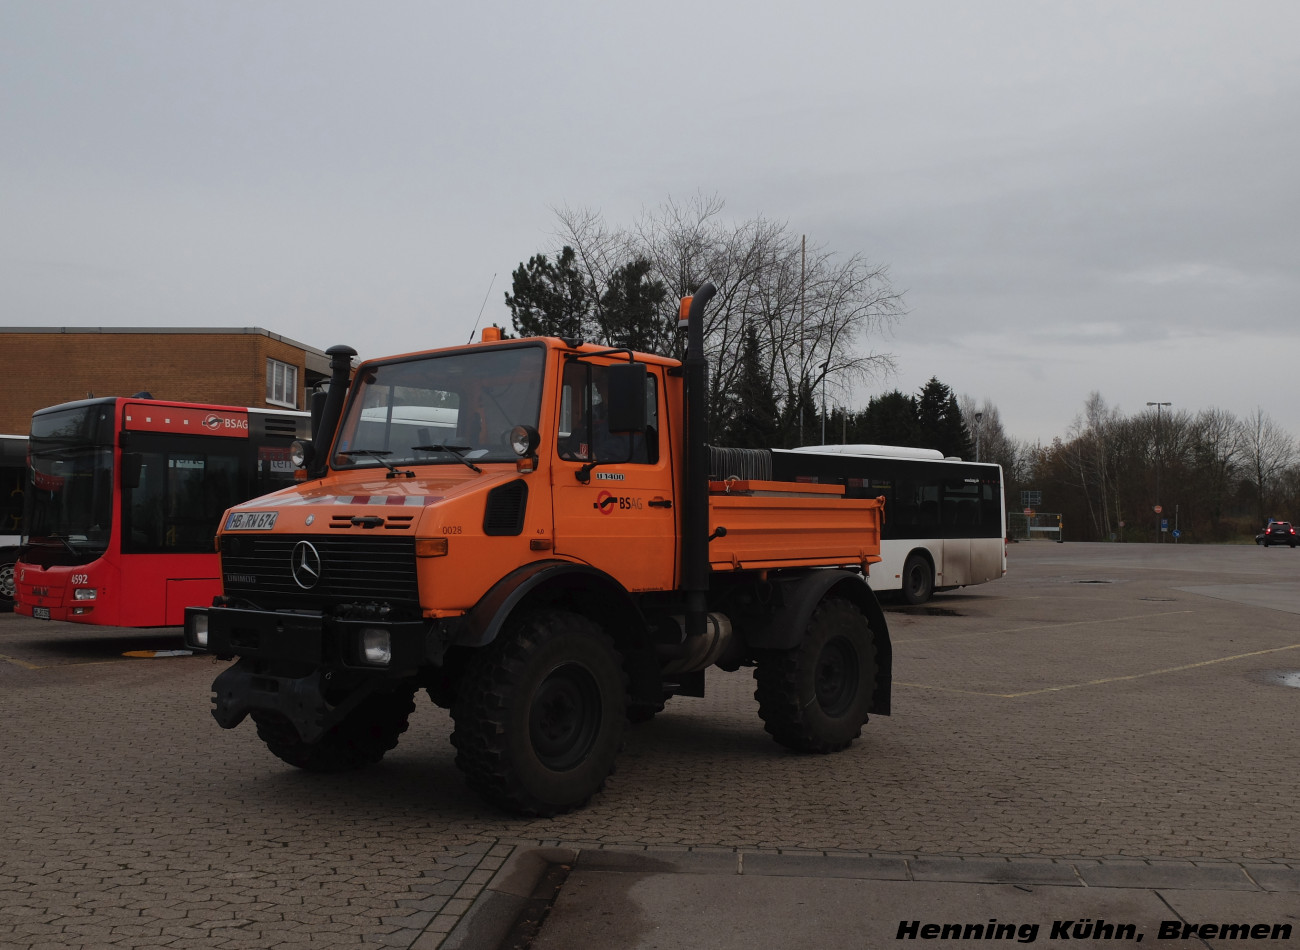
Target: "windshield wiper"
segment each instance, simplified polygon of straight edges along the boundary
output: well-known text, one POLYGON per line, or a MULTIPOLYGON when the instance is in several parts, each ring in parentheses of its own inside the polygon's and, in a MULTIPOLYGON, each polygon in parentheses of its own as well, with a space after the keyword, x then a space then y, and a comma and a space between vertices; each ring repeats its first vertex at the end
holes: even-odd
POLYGON ((412 451, 434 451, 451 453, 460 461, 477 473, 481 473, 482 469, 461 454, 470 450, 471 446, 462 446, 442 444, 414 445, 412 451))
POLYGON ((375 458, 389 470, 386 478, 395 478, 401 476, 415 478, 415 473, 410 470, 400 470, 383 456, 393 454, 388 450, 352 449, 338 453, 345 456, 362 455, 375 458))
POLYGON ((52 541, 57 542, 63 546, 67 551, 76 556, 80 556, 83 553, 75 547, 67 536, 56 534, 29 537, 27 546, 48 546, 48 542, 52 541))

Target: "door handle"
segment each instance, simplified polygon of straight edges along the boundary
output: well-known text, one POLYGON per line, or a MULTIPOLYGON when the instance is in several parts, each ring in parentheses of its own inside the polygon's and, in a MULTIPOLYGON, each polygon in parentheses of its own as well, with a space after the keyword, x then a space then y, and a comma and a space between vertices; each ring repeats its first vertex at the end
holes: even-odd
POLYGON ((656 508, 661 508, 668 509, 672 508, 672 502, 670 499, 654 498, 647 503, 649 507, 656 508))

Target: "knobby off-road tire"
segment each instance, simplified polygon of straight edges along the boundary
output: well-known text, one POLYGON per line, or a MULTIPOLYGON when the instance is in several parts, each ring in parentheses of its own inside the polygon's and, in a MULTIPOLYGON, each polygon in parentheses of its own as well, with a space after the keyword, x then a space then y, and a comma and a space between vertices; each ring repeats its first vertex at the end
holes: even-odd
POLYGON ((829 753, 843 749, 861 734, 873 697, 877 669, 874 638, 867 618, 849 601, 834 597, 823 600, 813 613, 800 644, 792 649, 760 653, 754 675, 757 685, 755 695, 766 731, 780 744, 798 752, 829 753))
POLYGON ((498 638, 468 664, 452 714, 454 725, 451 741, 457 750, 456 762, 474 791, 497 806, 516 813, 548 817, 580 807, 602 788, 612 769, 623 738, 628 692, 620 654, 599 626, 582 616, 561 610, 547 609, 530 612, 510 622, 498 638))
POLYGON ((918 605, 930 599, 934 590, 934 576, 928 561, 920 555, 911 555, 906 559, 903 570, 901 592, 904 601, 910 605, 918 605))
POLYGON ((310 772, 329 773, 358 769, 379 762, 385 754, 396 746, 399 738, 408 728, 410 715, 414 710, 414 686, 371 696, 314 743, 304 742, 293 725, 281 716, 254 711, 251 715, 259 736, 273 754, 287 763, 310 772))

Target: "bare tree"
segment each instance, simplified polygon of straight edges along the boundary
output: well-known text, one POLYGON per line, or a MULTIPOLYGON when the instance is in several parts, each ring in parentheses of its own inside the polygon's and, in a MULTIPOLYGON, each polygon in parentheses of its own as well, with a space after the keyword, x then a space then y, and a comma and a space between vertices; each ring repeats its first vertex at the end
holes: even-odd
POLYGON ((1254 412, 1242 420, 1240 432, 1244 467, 1256 494, 1258 518, 1261 523, 1268 517, 1267 512, 1279 479, 1284 470, 1297 461, 1296 442, 1258 406, 1254 412))
POLYGON ((1242 457, 1242 426, 1232 413, 1221 409, 1207 409, 1198 413, 1194 421, 1195 466, 1205 499, 1210 533, 1216 537, 1221 534, 1224 515, 1232 493, 1234 477, 1242 457))
POLYGON ((960 413, 968 428, 971 443, 976 447, 977 460, 1002 465, 1005 475, 1010 476, 1017 470, 1019 446, 1004 430, 999 410, 988 398, 978 405, 973 397, 963 394, 958 399, 960 413))
MULTIPOLYGON (((865 340, 904 315, 903 293, 892 288, 887 268, 856 254, 842 257, 815 245, 810 248, 784 224, 757 217, 734 225, 723 219, 724 202, 715 196, 697 195, 683 203, 672 200, 645 212, 630 230, 611 229, 597 211, 558 209, 560 242, 572 247, 593 288, 605 288, 616 269, 635 259, 650 262, 650 276, 670 290, 669 297, 646 337, 656 342, 658 351, 680 355, 681 343, 676 328, 675 298, 691 293, 705 279, 713 280, 718 292, 706 315, 705 338, 710 364, 710 409, 716 412, 737 384, 751 326, 759 345, 758 358, 783 405, 793 405, 801 393, 829 385, 843 394, 859 381, 893 369, 892 356, 862 349, 865 340)), ((598 311, 594 323, 605 326, 598 311)))
POLYGON ((1108 407, 1099 392, 1093 391, 1087 398, 1083 415, 1077 417, 1069 431, 1069 440, 1065 446, 1065 459, 1074 478, 1086 501, 1086 509, 1096 536, 1104 538, 1109 536, 1120 520, 1116 479, 1116 437, 1122 416, 1117 408, 1108 407))

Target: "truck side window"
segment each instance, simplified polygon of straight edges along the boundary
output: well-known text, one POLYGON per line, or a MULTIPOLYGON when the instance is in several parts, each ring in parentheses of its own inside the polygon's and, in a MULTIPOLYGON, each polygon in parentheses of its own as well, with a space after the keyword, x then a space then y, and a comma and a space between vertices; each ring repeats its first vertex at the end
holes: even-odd
POLYGON ((644 464, 658 462, 658 423, 656 378, 652 375, 647 377, 647 416, 642 430, 632 433, 611 433, 607 425, 604 406, 607 389, 606 367, 575 361, 566 365, 562 381, 561 403, 557 448, 560 458, 569 461, 595 461, 605 464, 644 464))

